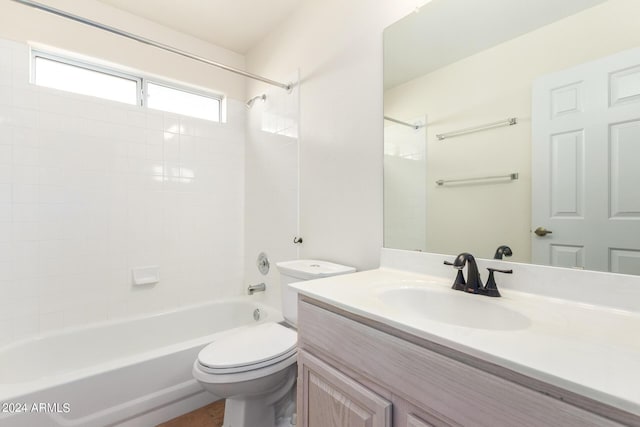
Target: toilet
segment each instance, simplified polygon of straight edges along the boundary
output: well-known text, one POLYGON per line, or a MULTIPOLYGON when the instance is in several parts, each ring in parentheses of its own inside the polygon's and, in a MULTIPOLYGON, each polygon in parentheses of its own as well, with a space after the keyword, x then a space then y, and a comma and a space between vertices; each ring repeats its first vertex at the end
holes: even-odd
POLYGON ((355 272, 354 268, 319 260, 296 260, 276 263, 281 278, 282 310, 285 323, 267 322, 241 329, 237 333, 226 336, 210 344, 201 350, 193 366, 193 376, 208 391, 215 395, 226 399, 223 427, 289 427, 292 414, 295 412, 296 351, 297 335, 295 328, 297 320, 297 291, 287 285, 294 282, 316 279, 355 272))

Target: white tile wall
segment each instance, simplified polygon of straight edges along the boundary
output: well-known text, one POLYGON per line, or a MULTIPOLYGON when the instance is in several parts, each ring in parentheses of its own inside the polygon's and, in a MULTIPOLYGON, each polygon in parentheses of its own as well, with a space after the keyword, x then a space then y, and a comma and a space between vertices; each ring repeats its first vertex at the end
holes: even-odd
POLYGON ((244 202, 245 110, 242 102, 228 100, 228 124, 218 124, 37 87, 28 83, 28 46, 0 39, 0 345, 30 335, 89 322, 155 311, 241 293, 244 262, 244 202), (146 265, 160 265, 161 282, 154 286, 132 287, 131 268, 146 265))
MULTIPOLYGON (((275 264, 281 261, 297 259, 299 247, 293 244, 293 239, 298 233, 298 155, 299 87, 296 85, 291 92, 275 88, 263 89, 267 96, 266 102, 257 101, 249 111, 247 125, 246 182, 245 285, 266 282, 267 292, 257 296, 272 306, 280 307, 280 278, 275 264), (267 276, 261 275, 256 266, 256 260, 259 252, 266 252, 271 263, 271 270, 267 276)), ((250 96, 261 94, 260 90, 252 89, 250 96)), ((289 81, 298 81, 297 76, 289 81)))

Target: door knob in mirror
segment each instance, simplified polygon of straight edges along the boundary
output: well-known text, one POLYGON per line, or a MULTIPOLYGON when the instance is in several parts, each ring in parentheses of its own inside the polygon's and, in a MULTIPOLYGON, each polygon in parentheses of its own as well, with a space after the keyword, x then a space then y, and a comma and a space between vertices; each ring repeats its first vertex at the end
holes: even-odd
POLYGON ((549 234, 553 232, 550 230, 548 230, 543 227, 539 227, 535 229, 534 232, 537 236, 543 237, 549 234))

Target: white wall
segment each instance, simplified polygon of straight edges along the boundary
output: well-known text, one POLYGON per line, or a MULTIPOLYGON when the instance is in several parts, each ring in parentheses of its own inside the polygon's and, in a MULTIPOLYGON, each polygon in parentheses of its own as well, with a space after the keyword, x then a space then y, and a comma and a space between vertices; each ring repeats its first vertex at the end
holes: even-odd
POLYGON ((611 0, 435 71, 385 92, 385 114, 400 118, 429 114, 429 124, 427 133, 428 147, 428 226, 427 243, 429 252, 454 253, 469 251, 483 258, 491 258, 497 246, 507 243, 514 251, 513 261, 530 261, 531 197, 531 86, 536 77, 640 45, 637 17, 640 13, 640 2, 633 0, 611 0), (435 185, 436 180, 505 174, 518 171, 520 179, 510 183, 441 187, 435 185), (436 134, 508 118, 517 117, 520 124, 439 141, 436 134))
POLYGON ((305 240, 300 249, 300 257, 325 259, 365 269, 377 267, 379 260, 379 250, 382 245, 382 194, 383 136, 382 111, 382 29, 425 1, 411 0, 385 0, 381 1, 353 0, 348 2, 337 0, 319 1, 305 0, 294 14, 266 39, 247 54, 247 66, 250 71, 283 80, 295 69, 300 69, 300 233, 305 240))
POLYGON ((246 113, 243 102, 229 100, 228 123, 218 124, 29 85, 29 50, 26 44, 0 40, 0 296, 0 344, 55 329, 178 307, 241 293, 244 252, 244 134, 246 113), (160 284, 132 287, 131 268, 149 265, 160 266, 160 284))

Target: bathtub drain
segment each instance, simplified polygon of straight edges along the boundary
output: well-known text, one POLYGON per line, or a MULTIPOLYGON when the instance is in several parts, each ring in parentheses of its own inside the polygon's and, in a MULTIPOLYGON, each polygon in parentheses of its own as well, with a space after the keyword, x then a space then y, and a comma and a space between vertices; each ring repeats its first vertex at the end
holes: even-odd
POLYGON ((261 316, 260 310, 259 309, 255 309, 253 313, 253 317, 255 321, 259 321, 261 316))

